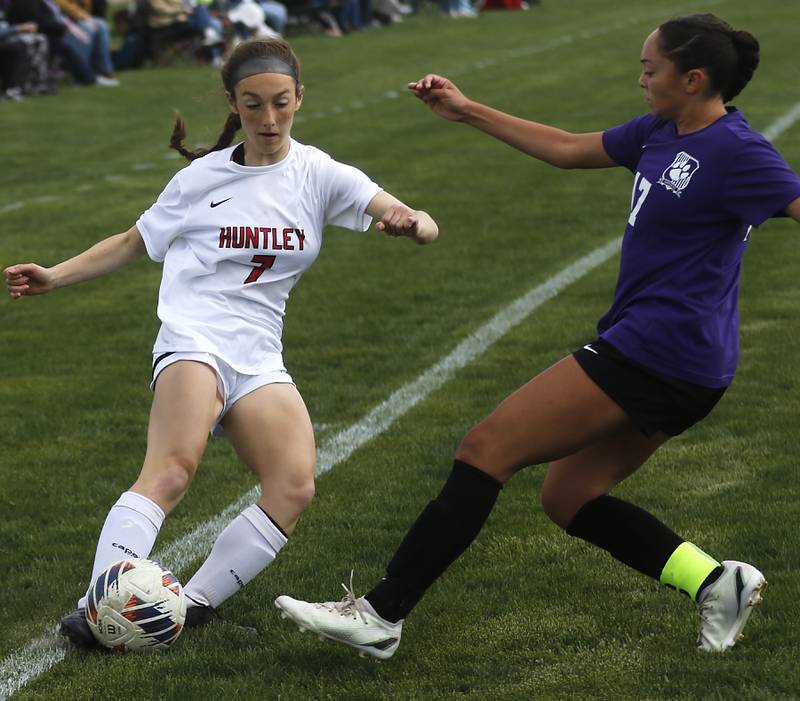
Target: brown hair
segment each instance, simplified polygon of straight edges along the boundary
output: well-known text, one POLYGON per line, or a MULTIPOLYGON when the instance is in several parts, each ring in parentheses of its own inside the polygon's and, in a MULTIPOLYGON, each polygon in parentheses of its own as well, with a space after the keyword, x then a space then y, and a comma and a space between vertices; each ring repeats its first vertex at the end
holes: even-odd
MULTIPOLYGON (((301 92, 299 61, 288 43, 279 37, 269 39, 254 39, 241 42, 232 52, 221 69, 221 76, 224 88, 230 95, 234 94, 235 84, 231 84, 234 76, 241 65, 254 58, 278 58, 285 62, 293 69, 296 76, 296 95, 299 99, 301 92)), ((241 122, 238 114, 230 112, 215 144, 209 148, 200 148, 190 152, 183 144, 186 134, 185 121, 177 112, 169 146, 177 151, 190 161, 212 152, 226 148, 232 144, 236 134, 241 127, 241 122)))
POLYGON ((724 102, 728 102, 741 92, 750 80, 759 63, 759 41, 749 32, 735 30, 725 21, 710 13, 704 13, 670 19, 659 27, 660 51, 683 73, 696 68, 704 68, 708 74, 712 93, 721 95, 724 102))

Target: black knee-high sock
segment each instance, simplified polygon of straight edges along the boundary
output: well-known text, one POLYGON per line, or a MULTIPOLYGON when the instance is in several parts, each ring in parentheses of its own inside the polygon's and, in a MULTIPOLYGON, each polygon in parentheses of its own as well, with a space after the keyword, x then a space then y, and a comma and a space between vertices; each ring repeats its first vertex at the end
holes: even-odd
POLYGON ((456 460, 451 473, 439 496, 427 505, 405 536, 388 566, 386 576, 365 597, 381 617, 393 622, 405 618, 422 597, 425 591, 471 543, 477 535, 491 512, 502 485, 490 475, 464 462, 456 460))
POLYGON ((585 504, 576 514, 566 530, 569 535, 581 538, 609 552, 614 558, 644 574, 658 580, 669 557, 684 540, 652 515, 639 507, 611 496, 604 495, 585 504))

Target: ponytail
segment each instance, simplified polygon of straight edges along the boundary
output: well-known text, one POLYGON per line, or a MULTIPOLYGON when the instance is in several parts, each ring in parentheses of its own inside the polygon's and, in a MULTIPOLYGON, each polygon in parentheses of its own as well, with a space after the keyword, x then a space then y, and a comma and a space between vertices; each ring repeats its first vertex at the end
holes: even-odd
POLYGON ((751 79, 759 63, 759 42, 750 32, 734 30, 728 23, 712 14, 704 13, 670 19, 659 27, 659 40, 661 52, 683 73, 693 69, 702 68, 707 70, 711 92, 721 96, 724 102, 728 102, 738 95, 751 79))
POLYGON ((191 151, 186 148, 183 143, 186 136, 186 132, 185 123, 179 112, 176 114, 175 122, 171 136, 169 146, 184 156, 187 160, 191 161, 206 155, 209 153, 226 148, 232 144, 237 131, 241 128, 241 123, 239 115, 231 112, 228 116, 222 131, 219 136, 216 143, 208 149, 202 148, 191 151))
POLYGON ((738 64, 736 74, 728 89, 729 96, 723 98, 728 101, 739 94, 751 79, 760 62, 760 48, 758 40, 750 33, 746 31, 733 31, 730 36, 738 56, 738 64))

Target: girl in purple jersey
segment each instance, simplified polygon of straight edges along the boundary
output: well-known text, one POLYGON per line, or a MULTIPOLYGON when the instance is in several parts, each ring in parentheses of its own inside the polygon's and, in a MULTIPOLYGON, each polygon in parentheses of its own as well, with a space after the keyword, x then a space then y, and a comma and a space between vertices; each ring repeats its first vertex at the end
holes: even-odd
POLYGON ((577 134, 517 118, 467 99, 448 79, 431 74, 407 86, 440 117, 470 125, 560 169, 626 167, 635 173, 633 197, 622 249, 620 272, 613 304, 598 326, 600 337, 549 368, 505 399, 491 415, 468 432, 456 451, 454 467, 440 494, 421 512, 388 565, 385 577, 363 597, 356 599, 351 590, 340 603, 310 604, 282 595, 275 604, 301 626, 380 658, 389 658, 398 647, 403 621, 426 591, 479 534, 504 483, 526 466, 549 462, 541 497, 544 512, 568 533, 597 545, 625 564, 689 595, 697 604, 700 620, 699 648, 712 652, 731 649, 767 581, 750 563, 715 560, 642 509, 608 494, 612 489, 641 466, 657 448, 707 415, 731 383, 738 354, 737 303, 740 263, 751 229, 784 212, 800 222, 800 180, 765 139, 751 129, 738 111, 725 105, 744 88, 759 63, 759 42, 749 33, 735 30, 714 15, 702 14, 670 19, 647 37, 642 48, 640 82, 651 113, 604 132, 577 134))

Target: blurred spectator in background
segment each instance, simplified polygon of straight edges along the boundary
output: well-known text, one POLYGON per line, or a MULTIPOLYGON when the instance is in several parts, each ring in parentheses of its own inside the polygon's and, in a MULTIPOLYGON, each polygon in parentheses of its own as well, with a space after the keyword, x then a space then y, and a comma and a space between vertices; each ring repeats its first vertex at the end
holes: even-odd
POLYGON ((27 71, 27 55, 24 45, 13 40, 18 34, 29 30, 21 28, 35 27, 34 22, 27 25, 9 25, 4 19, 4 13, 0 12, 0 101, 22 101, 24 77, 27 71))
POLYGON ((158 41, 168 41, 175 38, 183 38, 194 35, 199 37, 208 45, 222 43, 222 23, 209 12, 208 3, 197 2, 196 0, 145 0, 146 24, 158 41))
POLYGON ((341 28, 336 18, 333 13, 338 6, 339 0, 311 0, 307 6, 303 7, 303 3, 294 3, 291 7, 299 9, 302 8, 302 12, 310 17, 313 21, 322 26, 324 34, 333 37, 341 37, 343 33, 341 28))
POLYGON ((115 14, 115 27, 124 34, 122 47, 112 55, 116 69, 140 68, 147 59, 155 59, 171 47, 186 43, 190 51, 198 50, 207 61, 216 63, 220 60, 223 42, 223 23, 211 14, 207 3, 191 2, 184 0, 134 0, 132 7, 129 11, 115 14))
POLYGON ((198 54, 206 61, 216 66, 222 66, 222 54, 224 46, 224 28, 223 21, 214 15, 211 11, 213 0, 187 0, 187 4, 190 10, 189 23, 194 26, 197 31, 202 37, 202 45, 198 54))
POLYGON ((103 19, 107 19, 108 15, 108 4, 107 0, 91 0, 90 14, 95 17, 99 17, 103 19))
POLYGON ((361 28, 362 24, 360 0, 338 0, 333 9, 333 14, 342 32, 347 33, 361 28))
POLYGON ((266 13, 261 3, 254 0, 231 0, 225 4, 227 18, 234 28, 234 43, 238 43, 240 40, 252 38, 270 38, 278 35, 278 31, 268 24, 266 13))
POLYGON ((264 12, 267 24, 276 32, 280 35, 284 35, 288 17, 288 10, 286 6, 276 0, 258 0, 258 3, 264 12))
POLYGON ((382 24, 373 12, 373 0, 359 0, 360 12, 361 16, 362 26, 367 28, 380 26, 382 24))
POLYGON ((529 9, 530 5, 540 4, 541 0, 478 0, 477 7, 478 11, 491 10, 525 10, 529 9))
POLYGON ((23 94, 34 95, 55 92, 55 85, 49 74, 49 44, 46 36, 38 31, 38 25, 32 21, 16 24, 8 23, 7 12, 10 6, 10 0, 0 0, 0 100, 9 100, 18 101, 22 99, 23 94))
POLYGON ((51 54, 56 51, 62 37, 66 30, 66 19, 55 4, 49 0, 4 0, 4 10, 7 22, 12 25, 35 23, 37 28, 37 32, 44 34, 47 38, 51 49, 51 54))
POLYGON ((33 23, 37 26, 36 33, 45 35, 48 43, 47 86, 44 92, 54 92, 57 84, 58 70, 54 65, 60 61, 66 60, 62 46, 62 38, 66 31, 66 18, 55 3, 50 0, 4 0, 4 7, 6 14, 6 21, 12 25, 22 25, 33 23))
POLYGON ((147 26, 146 9, 143 2, 132 0, 128 8, 114 12, 113 17, 114 30, 123 37, 122 45, 118 50, 112 51, 112 60, 116 70, 122 70, 138 68, 144 63, 149 51, 149 31, 147 26))
POLYGON ((114 67, 111 56, 109 27, 106 20, 91 14, 92 5, 91 0, 54 0, 66 18, 66 32, 62 35, 61 46, 67 58, 68 67, 77 82, 87 85, 118 86, 120 81, 114 76, 114 67))
MULTIPOLYGON (((440 0, 440 6, 442 13, 454 18, 460 18, 465 17, 472 18, 477 17, 477 11, 471 4, 470 0, 440 0)), ((486 0, 486 2, 497 2, 501 3, 506 1, 519 3, 521 0, 486 0)), ((482 4, 483 0, 479 0, 482 4)))
POLYGON ((375 15, 383 24, 396 23, 402 21, 403 15, 407 15, 414 12, 413 7, 398 0, 372 0, 372 8, 375 15))

